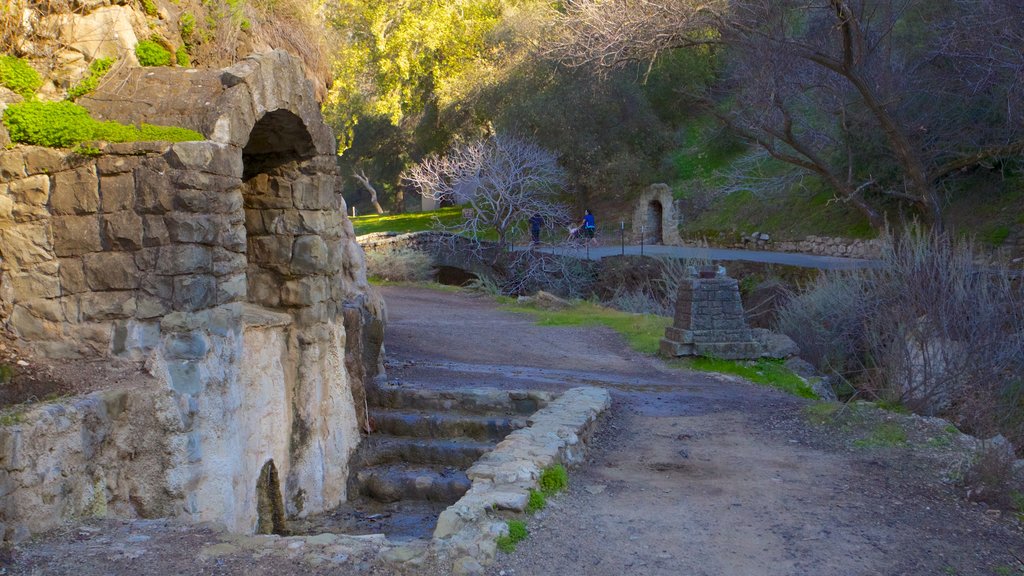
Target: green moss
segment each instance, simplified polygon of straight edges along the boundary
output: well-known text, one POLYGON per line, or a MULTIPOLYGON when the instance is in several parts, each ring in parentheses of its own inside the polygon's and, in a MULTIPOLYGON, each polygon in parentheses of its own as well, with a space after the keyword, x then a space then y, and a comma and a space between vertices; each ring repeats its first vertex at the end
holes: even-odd
POLYGON ((527 513, 532 514, 545 508, 547 504, 545 495, 543 492, 532 489, 529 492, 529 497, 526 509, 527 513))
POLYGON ((824 425, 832 422, 836 415, 843 405, 837 402, 822 401, 810 405, 804 408, 805 415, 812 424, 819 425, 824 425))
POLYGON ((175 53, 177 65, 183 67, 191 67, 191 61, 186 47, 182 45, 178 47, 175 53))
POLYGON ((152 40, 142 40, 136 45, 135 52, 137 59, 142 66, 169 66, 172 62, 172 53, 160 44, 152 40))
POLYGON ((22 408, 15 408, 10 410, 0 413, 0 427, 12 426, 24 422, 24 416, 22 408))
POLYGON ((859 448, 876 448, 900 446, 906 444, 907 440, 907 435, 905 430, 896 422, 882 422, 873 428, 867 437, 854 441, 853 445, 859 448))
POLYGON ((15 370, 13 366, 6 364, 0 363, 0 385, 4 385, 8 384, 12 381, 15 374, 15 370))
POLYGON ((96 89, 100 81, 110 70, 115 62, 115 58, 99 58, 90 63, 88 71, 88 75, 68 90, 67 98, 72 101, 86 94, 90 93, 96 89))
POLYGON ((197 132, 182 128, 157 126, 143 124, 139 127, 124 125, 114 122, 102 122, 94 120, 82 106, 69 102, 39 102, 29 101, 8 106, 3 115, 3 121, 14 142, 50 147, 71 147, 86 141, 101 140, 112 142, 155 141, 168 141, 172 142, 202 140, 203 136, 197 132))
POLYGON ((568 487, 569 480, 567 471, 563 465, 559 464, 555 464, 546 468, 542 471, 538 480, 538 484, 542 492, 546 495, 551 495, 564 490, 568 487))
POLYGON ((809 384, 784 366, 781 361, 764 359, 744 362, 701 357, 691 359, 676 361, 672 364, 696 370, 736 375, 756 383, 774 387, 804 398, 814 399, 819 398, 809 384))
POLYGON ((634 314, 606 308, 590 302, 581 302, 568 309, 562 310, 546 310, 526 306, 510 305, 505 308, 511 311, 528 313, 534 316, 538 325, 547 326, 587 326, 602 325, 621 333, 632 348, 643 353, 652 354, 656 353, 665 330, 672 322, 671 318, 645 314, 634 314))
POLYGON ((37 90, 41 87, 43 82, 38 72, 21 59, 11 56, 0 56, 0 84, 27 99, 33 98, 37 90))
POLYGON ((158 7, 154 0, 139 0, 144 12, 150 17, 154 17, 158 16, 158 7))
POLYGON ((524 540, 528 537, 528 531, 524 522, 517 520, 507 520, 508 531, 508 535, 499 536, 496 541, 498 549, 505 553, 510 553, 514 552, 516 548, 516 544, 524 540))

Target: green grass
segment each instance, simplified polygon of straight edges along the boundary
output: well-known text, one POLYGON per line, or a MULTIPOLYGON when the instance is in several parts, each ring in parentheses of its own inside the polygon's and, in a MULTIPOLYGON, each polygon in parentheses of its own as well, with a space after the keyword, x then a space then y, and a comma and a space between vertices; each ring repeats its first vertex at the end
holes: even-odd
POLYGON ((562 310, 545 310, 529 306, 509 305, 504 308, 514 312, 527 313, 533 315, 538 325, 545 326, 606 326, 621 334, 632 348, 642 353, 653 354, 657 352, 660 340, 664 334, 665 328, 671 325, 673 319, 654 315, 634 314, 606 308, 591 302, 581 302, 568 309, 562 310))
POLYGON ((529 492, 529 496, 526 511, 529 514, 533 514, 547 507, 547 502, 545 494, 541 491, 531 489, 529 492))
POLYGON ((22 59, 5 55, 0 57, 0 84, 27 99, 34 98, 35 92, 41 87, 43 82, 38 72, 22 59))
POLYGON ((3 121, 9 132, 11 139, 15 142, 50 147, 71 147, 83 142, 97 140, 112 142, 167 141, 174 142, 205 139, 197 132, 182 128, 158 126, 143 124, 139 127, 108 121, 98 121, 92 118, 86 109, 71 102, 45 102, 28 101, 7 106, 3 114, 3 121))
POLYGON ((517 520, 507 520, 508 531, 508 535, 499 536, 496 541, 498 549, 505 553, 510 553, 514 552, 518 543, 524 540, 528 537, 528 531, 524 522, 517 520))
POLYGON ((550 496, 567 489, 569 481, 567 471, 563 465, 559 464, 555 464, 546 468, 542 471, 538 480, 538 484, 541 490, 546 496, 550 496))
POLYGON ((875 426, 867 437, 854 441, 853 446, 860 448, 880 448, 900 446, 907 443, 907 435, 905 430, 896 422, 882 422, 875 426))
POLYGON ((672 362, 694 370, 736 375, 755 383, 771 386, 804 398, 817 399, 818 397, 809 384, 784 366, 781 361, 765 359, 753 361, 735 361, 704 357, 696 357, 691 359, 679 360, 672 362))
POLYGON ((805 415, 812 424, 819 425, 825 425, 830 423, 835 419, 836 415, 844 405, 838 402, 826 401, 819 401, 804 408, 805 415))
POLYGON ((360 216, 351 219, 357 235, 361 235, 379 232, 386 232, 403 233, 433 230, 435 217, 440 220, 442 224, 449 225, 456 223, 461 219, 462 207, 444 207, 434 211, 376 215, 376 214, 360 216))

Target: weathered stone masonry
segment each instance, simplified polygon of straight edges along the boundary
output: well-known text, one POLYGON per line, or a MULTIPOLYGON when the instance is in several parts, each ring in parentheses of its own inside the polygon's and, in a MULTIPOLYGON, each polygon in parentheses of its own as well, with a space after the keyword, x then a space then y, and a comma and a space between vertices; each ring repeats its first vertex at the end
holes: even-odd
MULTIPOLYGON (((348 457, 359 440, 356 399, 380 368, 384 313, 382 302, 366 281, 364 261, 340 196, 334 142, 298 64, 282 51, 250 57, 226 70, 134 69, 116 83, 117 93, 98 93, 83 102, 99 118, 191 127, 209 138, 200 142, 109 145, 96 159, 40 148, 20 147, 0 152, 0 324, 36 349, 52 357, 118 356, 144 360, 161 386, 142 395, 158 399, 155 423, 163 433, 158 454, 139 454, 163 481, 159 510, 147 511, 146 492, 128 496, 123 513, 181 515, 197 520, 217 520, 238 531, 254 531, 258 519, 256 487, 260 471, 271 461, 281 482, 287 514, 302 515, 332 507, 344 499, 348 457)), ((0 485, 1 524, 8 529, 36 513, 30 507, 40 499, 30 488, 39 469, 30 427, 0 428, 0 485)), ((117 472, 75 469, 76 458, 68 456, 63 482, 97 482, 117 472)), ((58 501, 59 515, 81 515, 84 505, 58 501)), ((89 425, 70 423, 61 430, 83 433, 89 425)), ((107 489, 105 499, 115 504, 119 496, 107 489)), ((32 532, 46 527, 42 519, 32 524, 32 532)), ((86 443, 64 449, 82 452, 86 443)))

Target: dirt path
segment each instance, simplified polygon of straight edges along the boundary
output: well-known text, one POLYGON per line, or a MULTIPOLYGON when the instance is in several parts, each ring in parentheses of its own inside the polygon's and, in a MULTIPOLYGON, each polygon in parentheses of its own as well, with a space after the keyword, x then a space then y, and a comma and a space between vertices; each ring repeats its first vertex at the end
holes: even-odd
POLYGON ((1023 574, 1024 535, 1008 521, 996 519, 986 508, 960 500, 951 486, 941 483, 942 462, 918 457, 912 448, 847 449, 843 438, 805 424, 802 400, 724 377, 668 370, 660 361, 631 352, 616 335, 607 330, 537 327, 526 317, 498 311, 488 299, 421 289, 391 287, 385 290, 390 316, 386 346, 392 363, 389 374, 411 386, 452 387, 475 385, 558 388, 587 383, 611 388, 616 404, 595 442, 588 463, 571 473, 571 490, 529 521, 530 537, 513 555, 502 555, 488 573, 524 576, 718 575, 1023 574))
MULTIPOLYGON (((390 287, 383 290, 391 312, 386 341, 390 378, 412 387, 487 386, 558 389, 585 384, 607 387, 613 392, 614 406, 594 439, 588 462, 571 472, 569 491, 552 499, 548 508, 528 519, 530 536, 513 555, 500 554, 490 576, 869 575, 1024 575, 1024 537, 1018 525, 961 499, 941 478, 949 463, 920 448, 853 449, 844 431, 812 427, 805 422, 803 400, 726 377, 670 370, 656 359, 634 353, 609 330, 538 327, 526 316, 499 311, 491 299, 418 288, 390 287)), ((349 575, 394 576, 394 569, 368 554, 346 548, 306 550, 298 542, 278 541, 272 551, 257 538, 226 534, 222 528, 162 520, 128 521, 106 520, 71 526, 12 549, 0 549, 0 574, 91 576, 151 574, 202 575, 349 575)), ((446 576, 447 567, 422 566, 416 576, 446 576)))

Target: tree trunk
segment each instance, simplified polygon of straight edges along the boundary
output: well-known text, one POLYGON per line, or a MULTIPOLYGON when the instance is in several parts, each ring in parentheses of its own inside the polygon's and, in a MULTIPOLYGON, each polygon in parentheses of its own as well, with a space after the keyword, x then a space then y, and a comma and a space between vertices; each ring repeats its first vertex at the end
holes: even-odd
POLYGON ((384 211, 378 201, 377 192, 363 171, 358 171, 360 172, 353 171, 353 175, 369 193, 371 198, 371 202, 378 214, 384 214, 384 211))

